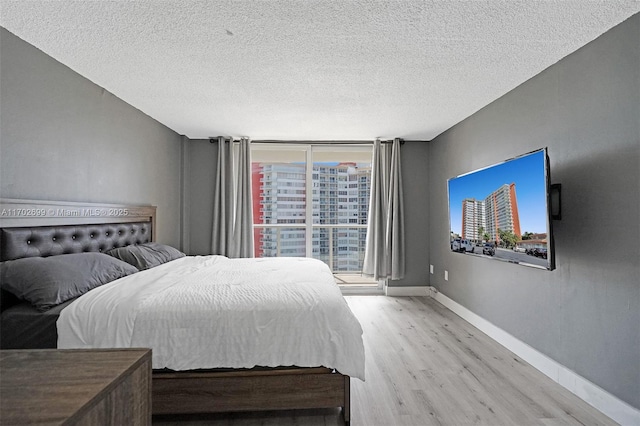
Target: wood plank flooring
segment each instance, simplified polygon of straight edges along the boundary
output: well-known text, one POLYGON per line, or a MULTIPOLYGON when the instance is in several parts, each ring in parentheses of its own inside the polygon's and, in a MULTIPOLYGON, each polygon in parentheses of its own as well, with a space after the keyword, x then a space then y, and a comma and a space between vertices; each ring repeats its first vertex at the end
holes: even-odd
MULTIPOLYGON (((420 297, 344 296, 363 327, 366 356, 366 381, 351 379, 352 426, 429 425, 539 425, 546 426, 569 425, 616 425, 611 420, 547 377, 431 298, 420 297)), ((281 411, 257 413, 232 413, 211 415, 154 417, 153 424, 166 426, 237 425, 344 425, 339 409, 281 411)))

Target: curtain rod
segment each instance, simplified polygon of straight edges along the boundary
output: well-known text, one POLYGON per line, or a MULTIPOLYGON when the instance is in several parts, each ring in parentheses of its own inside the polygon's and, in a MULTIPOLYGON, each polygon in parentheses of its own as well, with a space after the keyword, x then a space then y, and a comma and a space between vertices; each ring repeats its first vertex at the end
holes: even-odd
MULTIPOLYGON (((280 143, 285 144, 289 143, 294 144, 351 144, 349 145, 358 144, 372 144, 374 140, 251 140, 251 143, 255 144, 259 144, 280 143)), ((406 141, 400 138, 400 143, 403 144, 406 142, 429 142, 425 141, 414 140, 406 141)), ((216 142, 219 139, 216 137, 212 137, 208 139, 212 143, 216 142)), ((389 140, 381 140, 381 143, 392 143, 393 139, 389 140)), ((236 139, 229 138, 225 138, 225 141, 230 140, 236 141, 236 139)))
MULTIPOLYGON (((279 143, 308 144, 372 144, 375 140, 252 140, 251 143, 279 143)), ((393 140, 381 140, 382 143, 391 143, 393 140)))
MULTIPOLYGON (((252 140, 251 143, 287 143, 310 144, 372 144, 375 140, 252 140)), ((392 143, 394 140, 380 140, 381 143, 392 143)), ((401 144, 404 144, 404 140, 400 139, 401 144)))

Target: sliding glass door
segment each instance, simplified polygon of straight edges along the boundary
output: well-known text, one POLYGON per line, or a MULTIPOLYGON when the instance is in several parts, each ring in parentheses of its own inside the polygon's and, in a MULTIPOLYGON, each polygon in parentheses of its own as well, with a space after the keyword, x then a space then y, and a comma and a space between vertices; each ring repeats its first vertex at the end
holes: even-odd
POLYGON ((327 263, 334 273, 361 273, 364 254, 370 186, 372 147, 368 145, 341 145, 254 144, 252 148, 252 169, 255 251, 255 257, 294 257, 301 256, 317 258, 327 263))
POLYGON ((307 257, 307 242, 311 239, 307 234, 307 155, 306 148, 290 146, 282 147, 257 145, 252 147, 252 189, 255 257, 307 257))

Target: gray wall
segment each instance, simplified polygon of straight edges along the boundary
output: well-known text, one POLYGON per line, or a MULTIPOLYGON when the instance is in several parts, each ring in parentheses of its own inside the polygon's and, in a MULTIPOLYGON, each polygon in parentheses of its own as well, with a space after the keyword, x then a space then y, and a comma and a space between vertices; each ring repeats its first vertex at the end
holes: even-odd
MULTIPOLYGON (((389 286, 426 286, 428 279, 428 240, 421 231, 426 227, 428 215, 427 178, 427 170, 425 166, 427 159, 428 143, 408 142, 402 146, 401 161, 402 159, 405 211, 405 224, 407 232, 407 241, 406 248, 407 254, 406 275, 403 280, 390 281, 389 286)), ((185 181, 188 182, 185 197, 189 207, 188 218, 189 254, 210 254, 213 196, 217 154, 217 145, 205 140, 190 140, 188 143, 185 181)))
POLYGON ((0 95, 1 99, 0 154, 0 196, 6 198, 135 204, 157 205, 157 237, 160 242, 180 246, 180 149, 181 139, 179 135, 7 31, 0 27, 0 95))
POLYGON ((429 144, 429 183, 430 205, 429 229, 424 235, 430 239, 430 262, 436 266, 430 282, 445 295, 635 407, 640 408, 640 54, 640 15, 636 15, 439 136, 429 144), (562 220, 554 222, 557 270, 549 272, 450 252, 446 179, 545 146, 549 147, 551 182, 562 184, 562 220), (443 272, 449 270, 449 281, 444 281, 443 272))
POLYGON ((426 166, 428 159, 427 155, 429 146, 428 142, 406 142, 402 147, 401 156, 404 204, 405 209, 406 253, 406 272, 404 280, 388 281, 388 286, 423 286, 427 285, 429 278, 428 262, 429 258, 429 237, 425 232, 429 216, 428 175, 426 166))
POLYGON ((190 242, 188 252, 192 255, 202 255, 211 254, 211 238, 212 234, 214 185, 217 159, 217 143, 213 144, 206 140, 189 140, 187 147, 187 164, 185 168, 188 183, 185 196, 188 207, 187 218, 187 230, 190 242))

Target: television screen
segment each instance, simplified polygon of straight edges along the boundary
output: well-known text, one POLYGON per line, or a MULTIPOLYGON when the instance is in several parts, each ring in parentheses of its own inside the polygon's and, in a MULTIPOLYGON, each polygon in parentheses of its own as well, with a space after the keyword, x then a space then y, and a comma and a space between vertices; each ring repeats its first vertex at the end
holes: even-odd
POLYGON ((550 215, 549 194, 550 189, 547 150, 544 148, 500 163, 453 178, 448 180, 450 223, 450 248, 452 252, 492 259, 533 267, 550 270, 555 267, 550 215))

